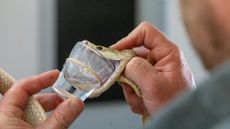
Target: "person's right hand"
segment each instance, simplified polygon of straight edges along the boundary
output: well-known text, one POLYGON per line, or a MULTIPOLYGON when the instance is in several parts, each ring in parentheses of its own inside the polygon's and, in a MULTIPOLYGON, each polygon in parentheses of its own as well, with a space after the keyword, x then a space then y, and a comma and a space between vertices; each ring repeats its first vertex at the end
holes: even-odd
POLYGON ((118 50, 129 49, 133 49, 137 56, 132 59, 127 65, 124 72, 124 75, 138 85, 138 86, 142 93, 142 97, 138 97, 135 93, 132 88, 123 84, 122 85, 127 102, 131 107, 132 111, 139 114, 146 114, 146 111, 151 114, 152 114, 158 110, 170 101, 174 97, 180 92, 186 89, 192 89, 195 85, 193 77, 180 49, 174 44, 170 41, 158 30, 150 24, 146 22, 143 22, 134 30, 126 37, 121 40, 117 43, 111 47, 118 50))
MULTIPOLYGON (((55 70, 43 73, 37 76, 32 77, 15 82, 11 88, 6 92, 4 96, 0 102, 0 129, 33 129, 31 125, 25 121, 23 116, 25 108, 29 101, 30 96, 34 95, 41 90, 53 84, 58 77, 60 71, 55 70)), ((45 95, 40 95, 36 97, 40 104, 41 104, 45 111, 50 111, 55 109, 51 115, 42 123, 35 129, 67 129, 81 113, 84 107, 84 103, 79 99, 74 97, 64 101, 56 94, 47 94, 45 95)))

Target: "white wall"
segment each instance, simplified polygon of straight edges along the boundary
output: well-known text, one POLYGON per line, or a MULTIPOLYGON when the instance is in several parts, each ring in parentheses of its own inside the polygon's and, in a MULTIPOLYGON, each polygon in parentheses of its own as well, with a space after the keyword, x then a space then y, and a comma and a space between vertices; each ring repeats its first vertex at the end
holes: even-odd
POLYGON ((0 66, 10 73, 17 79, 18 79, 33 75, 40 73, 42 71, 47 70, 53 68, 54 64, 55 55, 53 47, 54 42, 53 23, 52 19, 54 20, 52 15, 53 3, 50 3, 54 0, 50 0, 46 2, 45 7, 43 4, 45 0, 0 0, 0 66), (47 8, 48 12, 44 12, 47 8))
POLYGON ((0 66, 2 67, 17 78, 21 78, 27 76, 32 75, 38 72, 38 64, 39 66, 38 57, 38 53, 39 49, 38 44, 38 10, 37 1, 25 0, 1 0, 0 3, 0 61, 0 66))
POLYGON ((136 10, 135 14, 136 24, 137 26, 140 22, 144 21, 148 21, 150 22, 156 26, 160 29, 163 30, 164 26, 164 22, 162 22, 164 17, 163 17, 165 9, 164 8, 164 0, 136 0, 136 10))

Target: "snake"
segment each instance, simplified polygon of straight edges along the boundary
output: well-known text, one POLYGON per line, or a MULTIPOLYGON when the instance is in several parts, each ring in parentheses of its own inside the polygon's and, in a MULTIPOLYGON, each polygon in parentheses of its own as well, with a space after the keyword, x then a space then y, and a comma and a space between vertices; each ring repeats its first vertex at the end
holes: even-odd
MULTIPOLYGON (((116 61, 116 68, 112 75, 109 78, 104 84, 104 85, 94 91, 90 96, 90 98, 98 97, 99 96, 104 92, 110 88, 116 81, 118 82, 127 84, 132 87, 137 96, 142 97, 141 92, 137 85, 123 75, 123 72, 127 64, 135 55, 135 53, 131 50, 125 50, 119 51, 111 48, 98 45, 96 45, 86 40, 82 42, 86 42, 87 46, 98 52, 106 58, 106 59, 116 61)), ((44 110, 37 100, 32 96, 31 96, 27 105, 25 109, 23 119, 27 122, 33 127, 37 127, 38 125, 42 123, 46 120, 47 116, 44 110)), ((9 74, 1 68, 0 69, 0 93, 4 95, 11 86, 13 86, 15 79, 9 74)), ((147 120, 149 116, 145 114, 143 117, 143 122, 147 121, 147 120)))
MULTIPOLYGON (((35 128, 36 127, 40 124, 45 121, 47 117, 45 112, 44 110, 37 100, 32 96, 31 96, 27 105, 24 111, 23 118, 26 122, 28 122, 31 126, 35 128)), ((1 67, 0 70, 0 93, 4 95, 11 86, 13 86, 15 79, 9 74, 4 70, 1 67)))

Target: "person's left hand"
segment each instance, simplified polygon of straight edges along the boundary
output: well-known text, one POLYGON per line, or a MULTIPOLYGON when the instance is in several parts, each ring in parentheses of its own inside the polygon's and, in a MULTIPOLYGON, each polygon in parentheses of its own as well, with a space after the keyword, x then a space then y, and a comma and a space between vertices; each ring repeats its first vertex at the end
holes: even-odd
MULTIPOLYGON (((58 70, 52 70, 54 71, 47 72, 37 76, 22 80, 16 82, 6 93, 0 103, 0 129, 32 129, 31 125, 22 119, 24 112, 24 110, 29 100, 30 96, 31 96, 37 93, 42 89, 46 88, 54 83, 58 76, 59 72, 58 70)), ((36 97, 46 112, 52 110, 56 108, 52 114, 40 125, 36 129, 42 129, 46 128, 51 129, 67 129, 71 124, 79 115, 82 111, 84 106, 83 102, 79 99, 73 98, 64 101, 60 98, 54 93, 42 95, 36 97)))

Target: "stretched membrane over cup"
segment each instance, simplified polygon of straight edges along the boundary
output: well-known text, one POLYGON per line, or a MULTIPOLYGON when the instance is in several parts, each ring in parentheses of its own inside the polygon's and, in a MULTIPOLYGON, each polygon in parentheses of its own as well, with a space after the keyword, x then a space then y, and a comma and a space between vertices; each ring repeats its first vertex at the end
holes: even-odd
POLYGON ((83 41, 76 43, 76 44, 72 50, 70 55, 69 58, 67 58, 62 70, 57 80, 54 84, 52 88, 62 97, 65 98, 74 97, 72 96, 78 97, 83 101, 90 96, 91 93, 96 89, 101 87, 113 73, 115 69, 115 66, 108 60, 96 50, 87 46, 87 41, 83 41))

